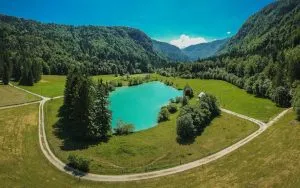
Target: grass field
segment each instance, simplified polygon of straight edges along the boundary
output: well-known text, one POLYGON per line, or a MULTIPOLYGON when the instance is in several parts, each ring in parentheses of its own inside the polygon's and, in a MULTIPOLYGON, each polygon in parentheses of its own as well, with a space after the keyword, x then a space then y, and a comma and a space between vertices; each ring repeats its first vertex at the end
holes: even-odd
POLYGON ((171 120, 160 124, 153 128, 143 131, 137 132, 127 136, 112 136, 108 142, 90 145, 81 142, 71 141, 64 141, 54 134, 55 130, 55 124, 58 119, 56 116, 59 108, 62 104, 62 99, 57 99, 49 102, 46 107, 46 126, 47 137, 51 147, 55 154, 64 161, 67 162, 67 158, 70 153, 75 153, 91 160, 91 171, 96 173, 109 174, 117 174, 139 172, 165 168, 182 164, 183 163, 190 162, 216 152, 232 144, 245 137, 258 128, 258 126, 248 121, 224 113, 219 117, 213 120, 210 126, 206 128, 202 135, 197 137, 194 143, 187 145, 181 145, 176 142, 176 120, 177 114, 171 115, 171 120))
POLYGON ((32 102, 35 101, 40 100, 40 98, 17 89, 12 87, 8 85, 1 85, 0 83, 0 107, 2 106, 6 106, 11 105, 20 104, 28 102, 32 102))
MULTIPOLYGON (((217 80, 184 79, 176 78, 168 78, 153 74, 152 77, 156 79, 164 81, 167 80, 172 80, 176 88, 182 88, 188 83, 194 90, 196 95, 202 91, 211 93, 217 97, 222 107, 233 111, 239 113, 261 120, 265 122, 269 121, 272 117, 276 116, 283 109, 276 106, 272 101, 268 99, 258 98, 235 86, 226 82, 217 80)), ((52 97, 59 96, 63 95, 65 84, 65 76, 54 76, 44 75, 41 81, 33 86, 20 86, 23 88, 36 93, 40 94, 44 96, 52 97)), ((95 81, 102 78, 104 81, 108 81, 116 79, 120 79, 120 77, 116 77, 113 75, 103 75, 99 76, 94 76, 93 79, 95 81)), ((139 76, 143 76, 146 74, 141 74, 137 75, 133 75, 136 77, 139 76)))
POLYGON ((185 85, 188 84, 193 88, 195 95, 197 95, 201 92, 208 92, 216 96, 221 106, 222 107, 238 113, 242 114, 261 120, 265 122, 269 121, 270 119, 280 113, 283 109, 276 106, 271 100, 262 98, 255 97, 254 95, 249 94, 245 91, 231 84, 224 81, 216 80, 211 80, 189 79, 173 78, 168 78, 157 75, 154 76, 159 80, 168 80, 172 81, 177 88, 184 88, 185 85))
POLYGON ((46 160, 40 150, 38 142, 38 128, 37 124, 38 110, 38 105, 31 105, 18 108, 1 110, 0 117, 0 179, 2 187, 44 187, 166 187, 170 188, 175 187, 281 187, 300 187, 300 123, 294 120, 295 116, 292 111, 271 127, 267 131, 251 142, 229 155, 216 161, 201 167, 181 173, 165 177, 141 181, 119 183, 89 182, 76 179, 57 170, 46 160))

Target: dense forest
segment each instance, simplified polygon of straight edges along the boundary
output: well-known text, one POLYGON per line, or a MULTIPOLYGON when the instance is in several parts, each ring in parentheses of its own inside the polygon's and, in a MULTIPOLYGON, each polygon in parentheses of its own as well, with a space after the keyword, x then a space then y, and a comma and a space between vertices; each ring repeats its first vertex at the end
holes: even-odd
POLYGON ((38 80, 34 75, 37 71, 46 74, 67 74, 70 65, 80 64, 84 66, 90 74, 118 74, 148 72, 152 72, 154 67, 166 63, 166 60, 162 59, 153 49, 152 41, 146 34, 136 29, 125 27, 77 26, 79 27, 65 25, 51 24, 45 24, 38 22, 4 15, 0 15, 0 36, 1 62, 6 66, 0 66, 4 73, 3 69, 9 69, 14 79, 19 80, 23 79, 22 83, 29 85, 38 80))
POLYGON ((299 0, 287 0, 285 1, 277 1, 269 5, 259 12, 249 18, 235 36, 229 40, 219 52, 218 56, 213 57, 190 64, 180 64, 172 66, 166 70, 160 70, 161 74, 169 76, 179 76, 187 78, 219 79, 224 80, 244 89, 248 92, 254 94, 259 97, 266 97, 271 99, 281 106, 290 106, 291 98, 294 92, 293 91, 300 79, 300 5, 299 0))

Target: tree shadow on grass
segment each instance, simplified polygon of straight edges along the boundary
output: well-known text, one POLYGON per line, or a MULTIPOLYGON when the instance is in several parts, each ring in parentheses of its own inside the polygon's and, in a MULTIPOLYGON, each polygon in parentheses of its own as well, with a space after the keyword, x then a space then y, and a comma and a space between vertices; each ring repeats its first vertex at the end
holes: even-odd
POLYGON ((73 168, 68 165, 65 165, 64 168, 65 170, 72 173, 72 175, 73 175, 80 178, 81 177, 85 176, 87 173, 88 172, 84 172, 73 168))
POLYGON ((107 138, 99 140, 89 140, 79 136, 75 134, 71 131, 70 130, 71 125, 65 120, 64 111, 64 107, 62 106, 59 110, 58 116, 59 120, 55 123, 53 132, 55 136, 61 140, 63 140, 63 144, 60 147, 61 149, 66 151, 79 150, 86 149, 90 147, 90 146, 97 145, 102 142, 106 142, 110 139, 108 138, 107 138))

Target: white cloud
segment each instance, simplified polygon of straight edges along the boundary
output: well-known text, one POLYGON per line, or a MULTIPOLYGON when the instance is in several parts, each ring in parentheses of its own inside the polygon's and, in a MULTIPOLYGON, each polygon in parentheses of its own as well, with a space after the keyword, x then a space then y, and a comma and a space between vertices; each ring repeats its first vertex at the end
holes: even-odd
POLYGON ((182 34, 179 39, 171 40, 170 43, 171 44, 176 46, 182 49, 183 48, 193 45, 202 43, 206 43, 208 41, 204 38, 202 37, 197 37, 195 38, 187 36, 189 35, 182 34))
POLYGON ((232 33, 229 31, 228 30, 227 35, 230 35, 232 33))

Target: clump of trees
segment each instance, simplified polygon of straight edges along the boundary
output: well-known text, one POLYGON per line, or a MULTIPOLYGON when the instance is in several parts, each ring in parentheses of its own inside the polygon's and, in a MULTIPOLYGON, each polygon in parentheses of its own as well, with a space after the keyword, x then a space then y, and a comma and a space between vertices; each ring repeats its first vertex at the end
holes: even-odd
POLYGON ((168 111, 172 114, 177 112, 178 110, 178 108, 176 104, 175 103, 171 103, 168 105, 167 106, 168 111))
POLYGON ((299 122, 300 120, 300 83, 295 83, 296 86, 295 87, 293 91, 293 97, 292 102, 293 108, 296 113, 296 118, 299 122))
POLYGON ((190 141, 194 139, 196 135, 201 134, 205 127, 209 125, 209 124, 212 120, 214 118, 220 114, 220 110, 216 99, 213 95, 209 94, 206 94, 199 98, 199 103, 195 105, 187 105, 183 107, 182 108, 178 117, 177 122, 177 141, 181 143, 183 143, 187 141, 190 141))
POLYGON ((158 122, 161 122, 166 121, 170 119, 170 112, 169 112, 167 107, 163 106, 165 107, 162 107, 158 116, 158 122))
POLYGON ((118 135, 127 135, 131 133, 133 133, 135 128, 133 124, 129 124, 124 122, 121 120, 120 119, 117 123, 117 125, 114 129, 115 134, 118 135))
POLYGON ((87 172, 89 171, 89 167, 90 161, 87 159, 83 157, 79 157, 78 155, 74 154, 70 154, 68 157, 68 165, 73 168, 77 169, 83 172, 87 172))
POLYGON ((61 119, 63 123, 63 127, 68 132, 74 137, 81 139, 92 140, 96 140, 107 139, 111 130, 111 112, 108 108, 109 103, 108 100, 108 89, 107 85, 100 81, 95 85, 87 75, 81 68, 76 67, 71 71, 70 71, 67 77, 64 95, 64 103, 62 109, 61 119))

